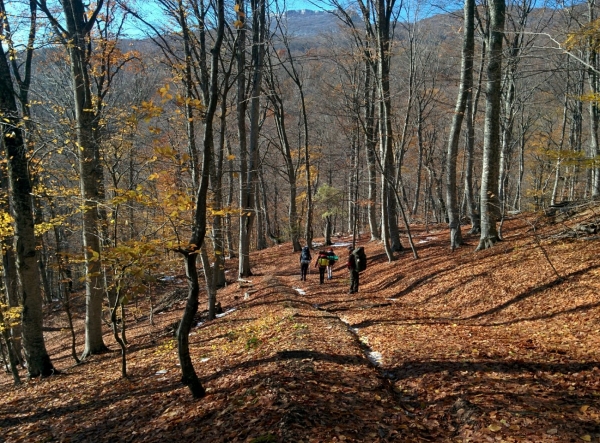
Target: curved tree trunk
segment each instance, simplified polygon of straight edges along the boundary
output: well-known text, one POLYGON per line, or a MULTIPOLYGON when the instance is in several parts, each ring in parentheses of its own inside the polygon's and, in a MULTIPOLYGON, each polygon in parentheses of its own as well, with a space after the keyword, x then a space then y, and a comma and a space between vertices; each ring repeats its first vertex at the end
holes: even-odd
POLYGON ((201 177, 197 194, 194 211, 193 230, 188 247, 180 251, 184 255, 185 263, 186 277, 188 284, 188 295, 184 312, 177 332, 178 348, 178 353, 182 374, 182 383, 189 388, 194 398, 200 398, 205 395, 205 391, 194 369, 189 350, 189 335, 198 306, 199 286, 196 259, 205 239, 207 220, 207 198, 213 146, 213 122, 217 106, 219 78, 218 73, 220 50, 222 44, 224 32, 224 0, 217 0, 216 6, 217 20, 217 26, 214 45, 211 51, 211 59, 209 89, 209 100, 206 108, 201 177))
POLYGON ((469 93, 473 85, 474 28, 474 0, 464 0, 464 27, 461 69, 461 77, 458 96, 449 137, 447 153, 446 196, 448 204, 448 220, 450 231, 450 246, 453 251, 463 243, 460 225, 460 217, 458 201, 457 168, 458 148, 462 123, 465 113, 469 93))

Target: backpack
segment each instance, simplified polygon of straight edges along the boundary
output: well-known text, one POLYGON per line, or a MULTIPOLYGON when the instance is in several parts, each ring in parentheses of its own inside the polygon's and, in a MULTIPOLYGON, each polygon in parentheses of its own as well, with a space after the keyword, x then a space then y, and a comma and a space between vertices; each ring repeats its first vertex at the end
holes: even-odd
POLYGON ((301 252, 301 258, 300 256, 301 261, 310 261, 311 259, 310 251, 308 247, 309 246, 304 246, 301 252))
POLYGON ((367 266, 367 258, 363 247, 358 247, 352 251, 353 257, 354 255, 355 265, 355 269, 360 272, 366 270, 367 266))
POLYGON ((329 265, 329 258, 325 255, 320 255, 318 258, 318 265, 321 267, 325 267, 329 265))
POLYGON ((333 266, 338 259, 338 256, 333 253, 329 252, 328 253, 329 266, 333 266))

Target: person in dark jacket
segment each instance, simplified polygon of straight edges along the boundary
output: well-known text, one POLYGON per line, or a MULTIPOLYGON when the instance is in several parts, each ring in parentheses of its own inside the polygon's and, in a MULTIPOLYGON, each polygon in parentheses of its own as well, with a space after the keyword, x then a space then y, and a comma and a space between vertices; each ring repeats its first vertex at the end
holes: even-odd
POLYGON ((353 247, 349 245, 348 250, 348 257, 347 266, 349 270, 351 283, 350 286, 349 294, 352 294, 358 292, 359 282, 359 272, 357 268, 355 258, 353 254, 352 255, 353 247))
POLYGON ((302 250, 300 255, 301 277, 301 281, 306 281, 306 278, 310 262, 312 258, 309 247, 308 246, 304 246, 302 250))

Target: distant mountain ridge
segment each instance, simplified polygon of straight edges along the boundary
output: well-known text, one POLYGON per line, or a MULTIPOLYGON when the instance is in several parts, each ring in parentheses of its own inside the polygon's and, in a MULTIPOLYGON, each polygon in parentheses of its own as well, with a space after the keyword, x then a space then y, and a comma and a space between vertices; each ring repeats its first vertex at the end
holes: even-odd
MULTIPOLYGON (((317 11, 306 9, 290 10, 283 13, 279 17, 282 21, 283 25, 289 32, 292 36, 301 37, 315 37, 326 30, 330 30, 339 25, 338 19, 329 11, 321 10, 317 11)), ((278 15, 271 14, 272 19, 278 15)))

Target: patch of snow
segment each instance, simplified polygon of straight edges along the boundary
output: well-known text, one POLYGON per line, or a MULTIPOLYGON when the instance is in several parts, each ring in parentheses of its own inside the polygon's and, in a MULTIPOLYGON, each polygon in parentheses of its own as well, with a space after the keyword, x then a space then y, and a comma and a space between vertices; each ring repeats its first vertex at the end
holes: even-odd
POLYGON ((377 366, 381 365, 382 359, 382 354, 379 352, 373 351, 371 351, 367 353, 367 358, 376 366, 377 366))
POLYGON ((306 295, 306 291, 302 290, 304 289, 294 287, 293 289, 301 295, 306 295))
POLYGON ((334 243, 333 243, 332 247, 345 247, 352 246, 352 243, 350 242, 336 242, 334 243))
POLYGON ((165 370, 160 370, 156 372, 155 375, 163 375, 167 373, 169 371, 165 370))
POLYGON ((231 308, 233 309, 230 309, 221 314, 217 314, 216 317, 219 318, 223 317, 228 314, 236 310, 236 308, 231 308))
POLYGON ((201 359, 200 360, 201 364, 202 363, 206 362, 210 360, 210 358, 203 358, 201 359))

